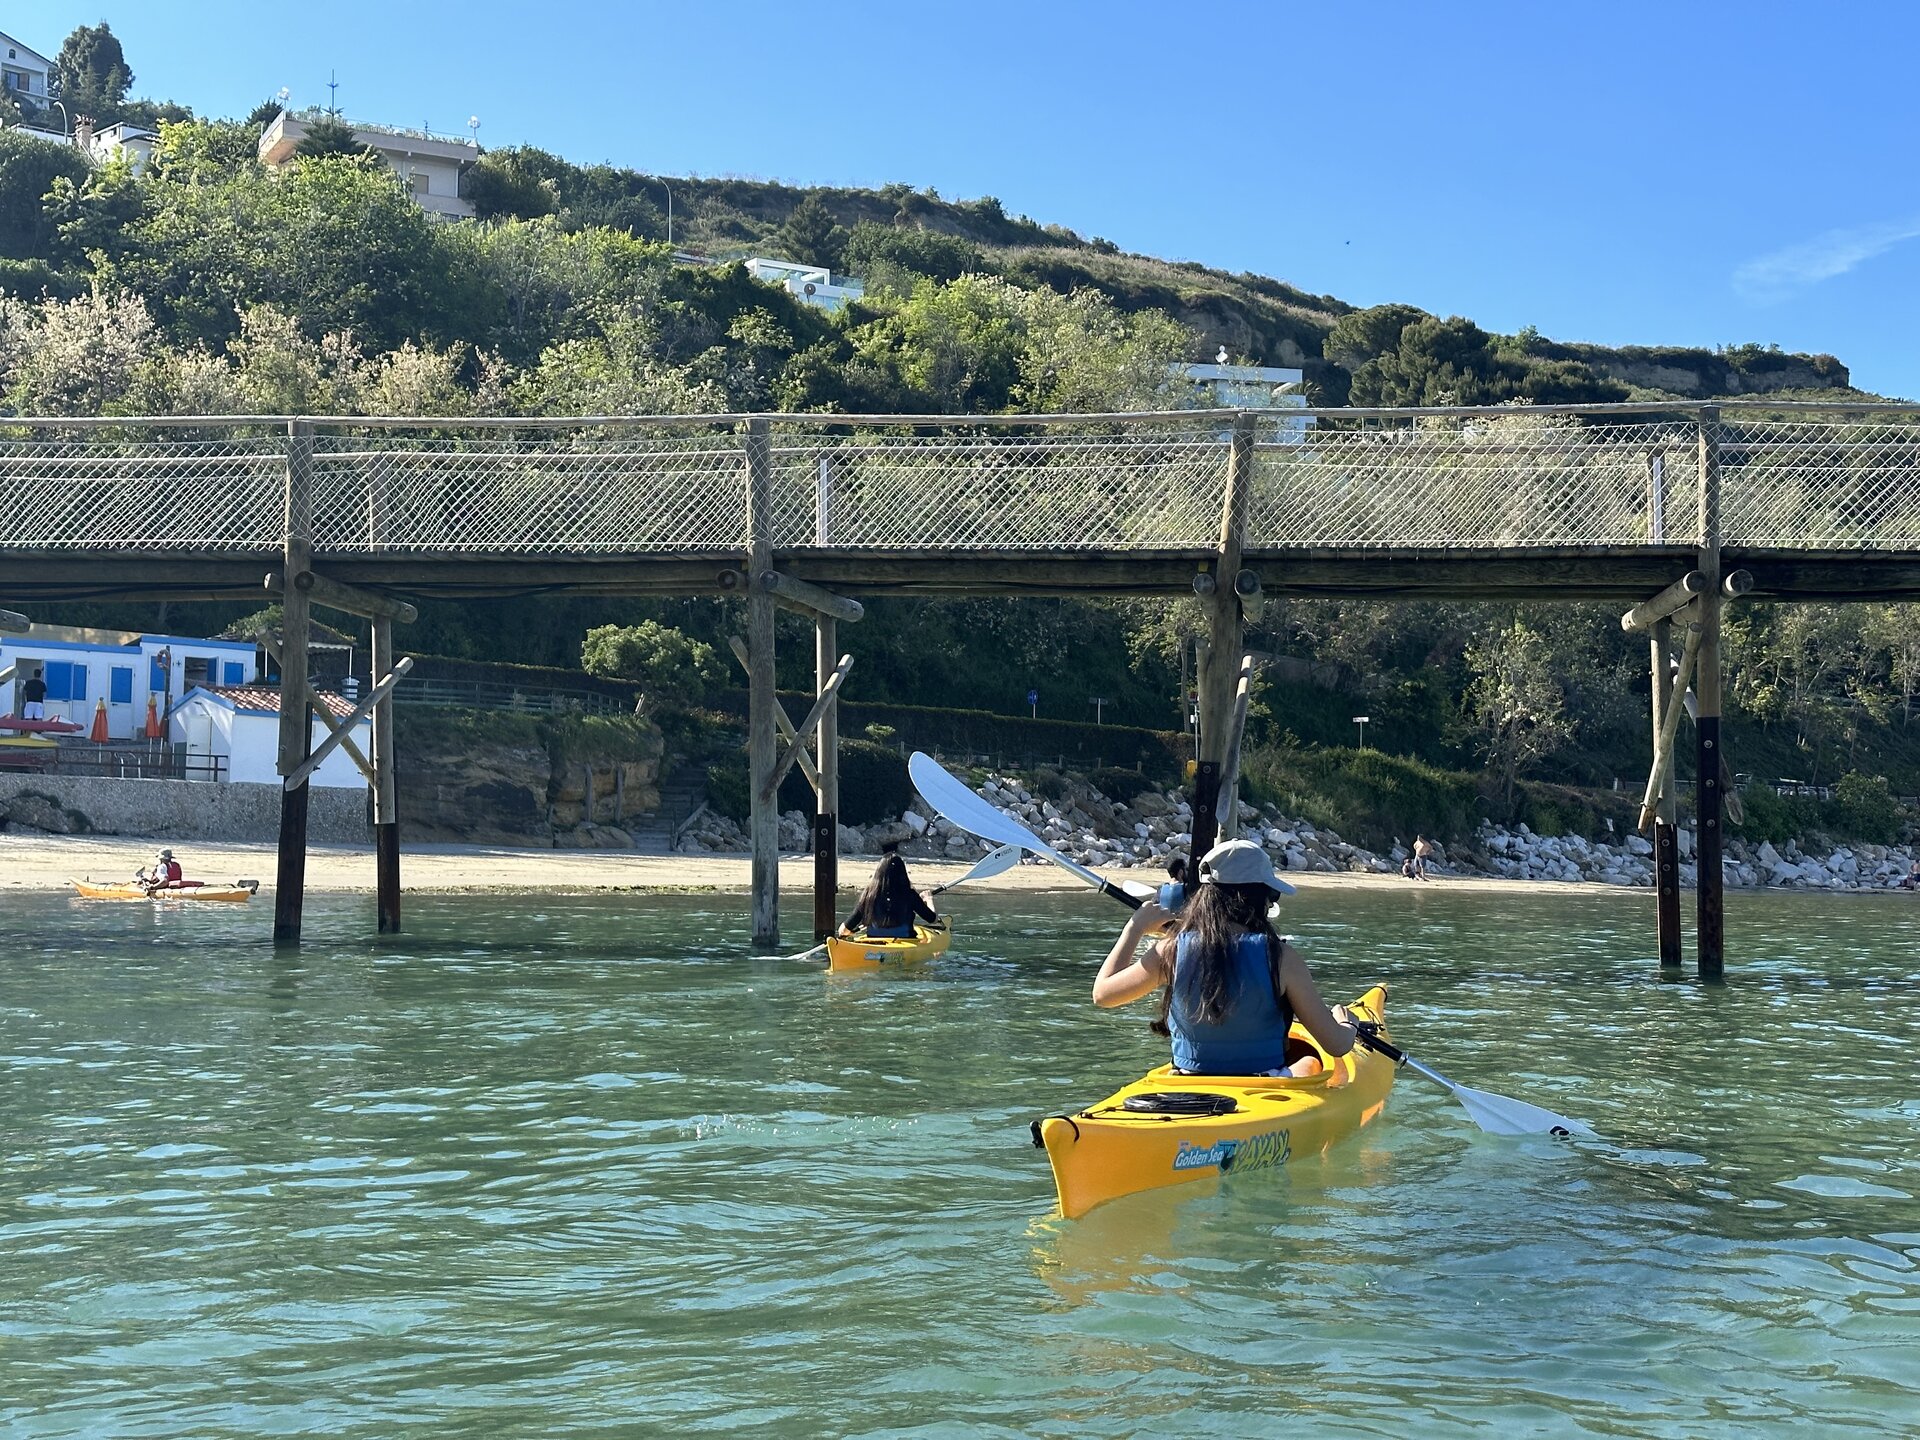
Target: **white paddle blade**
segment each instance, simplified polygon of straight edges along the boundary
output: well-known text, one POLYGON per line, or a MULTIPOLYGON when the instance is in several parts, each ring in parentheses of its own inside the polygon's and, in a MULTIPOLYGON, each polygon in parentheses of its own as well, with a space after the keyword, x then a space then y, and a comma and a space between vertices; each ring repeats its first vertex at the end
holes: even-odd
POLYGON ((804 961, 809 960, 826 952, 827 946, 823 943, 808 950, 784 957, 788 961, 804 961))
POLYGON ((1158 892, 1156 887, 1132 880, 1123 880, 1120 885, 1127 893, 1141 899, 1153 900, 1157 898, 1158 892))
POLYGON ((1064 856, 1040 839, 1035 833, 982 798, 925 753, 916 751, 909 756, 909 770, 912 783, 929 806, 952 824, 996 845, 1013 845, 1056 863, 1097 888, 1106 884, 1096 873, 1064 856))
POLYGON ((1560 1115, 1527 1102, 1454 1084, 1450 1087, 1455 1097, 1483 1131, 1494 1134, 1509 1135, 1543 1134, 1597 1138, 1595 1131, 1584 1122, 1560 1115))
POLYGON ((974 866, 964 878, 968 880, 986 878, 1002 873, 1018 864, 1023 852, 1021 847, 1015 844, 1002 844, 992 851, 974 866))

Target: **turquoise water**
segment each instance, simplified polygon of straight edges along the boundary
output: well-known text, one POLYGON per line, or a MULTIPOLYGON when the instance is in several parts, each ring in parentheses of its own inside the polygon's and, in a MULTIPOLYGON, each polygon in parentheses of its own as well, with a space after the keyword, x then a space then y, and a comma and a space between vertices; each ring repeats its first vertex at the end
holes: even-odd
POLYGON ((739 897, 412 898, 405 937, 375 942, 369 899, 315 900, 298 957, 271 952, 263 907, 215 913, 8 895, 0 905, 0 1145, 8 1175, 0 1234, 0 1432, 8 1436, 1272 1435, 1298 1423, 1337 1436, 1837 1434, 1894 1432, 1920 1414, 1920 1164, 1909 898, 1733 897, 1726 988, 1657 980, 1645 897, 1487 897, 1435 891, 1302 895, 1288 916, 1326 989, 1343 998, 1386 978, 1397 1039, 1452 1077, 1584 1117, 1606 1138, 1585 1144, 1484 1137, 1436 1086, 1403 1075, 1382 1119, 1321 1159, 1108 1204, 1077 1223, 1048 1220, 1052 1183, 1026 1122, 1097 1099, 1158 1059, 1144 1011, 1095 1012, 1084 997, 1116 919, 1095 895, 954 897, 963 950, 917 972, 848 978, 747 952, 739 897))

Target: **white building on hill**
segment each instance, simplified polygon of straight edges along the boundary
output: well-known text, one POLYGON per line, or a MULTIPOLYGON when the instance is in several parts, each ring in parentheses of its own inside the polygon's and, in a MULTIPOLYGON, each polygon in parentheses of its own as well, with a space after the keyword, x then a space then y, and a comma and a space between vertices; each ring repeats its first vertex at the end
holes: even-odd
MULTIPOLYGON (((344 120, 353 130, 355 141, 373 150, 398 175, 424 210, 443 218, 473 218, 475 209, 461 194, 461 177, 480 155, 476 139, 451 137, 423 131, 344 120)), ((324 111, 308 111, 298 115, 283 110, 260 137, 258 151, 261 161, 272 169, 293 163, 299 143, 313 125, 327 117, 324 111)))
POLYGON ((864 282, 856 277, 834 275, 826 268, 778 259, 751 257, 744 262, 747 272, 756 280, 782 286, 806 304, 830 312, 835 312, 864 295, 864 282))
MULTIPOLYGON (((282 782, 277 770, 280 692, 276 685, 193 687, 167 715, 168 739, 186 746, 188 769, 217 757, 225 781, 279 786, 282 782)), ((330 754, 312 776, 311 784, 332 789, 365 786, 365 779, 343 747, 330 754)), ((353 703, 324 690, 319 696, 336 722, 343 721, 353 712, 353 703)), ((353 738, 364 756, 371 746, 371 720, 365 718, 355 727, 353 738)), ((325 727, 316 719, 313 724, 313 743, 316 748, 328 737, 325 727)))
MULTIPOLYGON (((1193 363, 1181 367, 1186 378, 1197 386, 1216 406, 1238 410, 1301 410, 1306 408, 1302 369, 1226 364, 1224 346, 1219 360, 1213 363, 1193 363)), ((1312 425, 1312 417, 1279 415, 1259 426, 1261 440, 1271 442, 1298 441, 1312 425)))

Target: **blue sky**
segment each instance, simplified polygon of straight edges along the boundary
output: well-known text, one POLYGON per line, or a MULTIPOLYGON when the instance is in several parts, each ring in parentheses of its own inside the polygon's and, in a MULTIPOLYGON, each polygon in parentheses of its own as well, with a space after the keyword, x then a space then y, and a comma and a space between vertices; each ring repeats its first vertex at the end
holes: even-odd
POLYGON ((804 183, 932 185, 949 198, 996 194, 1008 209, 1155 255, 1266 274, 1361 305, 1399 299, 1507 332, 1531 324, 1553 338, 1621 344, 1767 343, 1840 356, 1863 388, 1920 397, 1913 300, 1920 277, 1920 194, 1912 152, 1920 5, 1727 3, 1235 5, 1194 8, 1131 3, 708 5, 565 0, 548 3, 328 0, 315 6, 32 0, 3 7, 0 27, 50 52, 74 25, 109 19, 145 94, 236 115, 287 85, 299 105, 325 101, 330 68, 348 116, 459 132, 476 113, 483 145, 536 144, 577 161, 605 160, 663 174, 733 175, 804 183))

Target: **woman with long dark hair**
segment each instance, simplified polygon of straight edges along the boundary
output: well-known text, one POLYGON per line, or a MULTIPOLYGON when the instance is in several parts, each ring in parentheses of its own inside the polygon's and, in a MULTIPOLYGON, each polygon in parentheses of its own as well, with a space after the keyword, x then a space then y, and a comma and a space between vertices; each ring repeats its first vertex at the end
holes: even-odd
POLYGON ((939 917, 929 898, 912 886, 905 862, 892 847, 888 846, 853 911, 841 928, 841 935, 861 933, 870 938, 907 938, 913 936, 916 918, 935 924, 939 917))
POLYGON ((1093 1001, 1104 1008, 1124 1004, 1161 989, 1161 1012, 1153 1029, 1171 1038, 1173 1067, 1191 1074, 1315 1074, 1321 1066, 1317 1054, 1289 1055, 1288 1029, 1296 1018, 1331 1056, 1348 1054, 1357 1034, 1345 1007, 1325 1004, 1302 957, 1272 929, 1267 912, 1273 897, 1293 893, 1293 888, 1278 879, 1264 850, 1247 840, 1218 845, 1200 861, 1200 883, 1175 926, 1142 951, 1141 942, 1172 919, 1163 907, 1149 902, 1136 911, 1103 964, 1093 988, 1093 1001))

